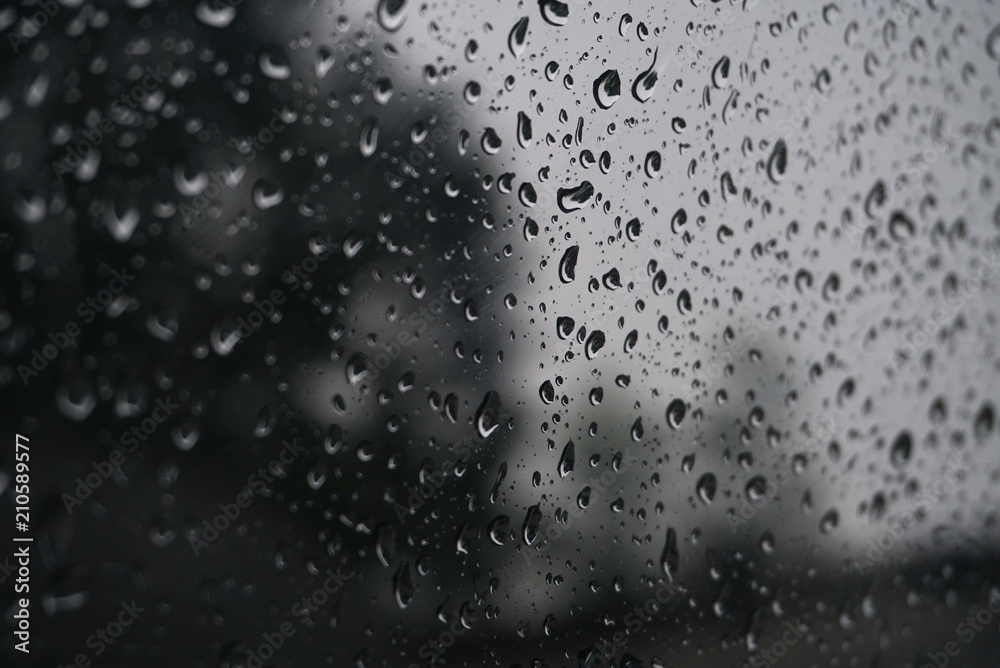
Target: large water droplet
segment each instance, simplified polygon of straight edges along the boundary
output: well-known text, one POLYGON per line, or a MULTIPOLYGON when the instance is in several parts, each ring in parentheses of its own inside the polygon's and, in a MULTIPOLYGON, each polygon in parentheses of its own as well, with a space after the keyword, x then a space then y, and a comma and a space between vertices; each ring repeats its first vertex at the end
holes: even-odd
POLYGON ((661 557, 661 567, 665 576, 669 582, 673 582, 678 570, 679 564, 679 560, 678 543, 676 531, 672 528, 668 528, 664 548, 661 557))
POLYGON ((377 11, 377 19, 382 28, 389 32, 395 32, 402 26, 406 19, 407 13, 407 0, 379 0, 377 11))
POLYGON ((786 172, 788 156, 787 153, 787 147, 783 139, 779 139, 776 143, 767 163, 767 172, 770 179, 776 184, 781 182, 784 178, 786 172))
POLYGON ((252 199, 257 208, 263 211, 275 207, 283 201, 284 191, 278 183, 270 179, 260 178, 255 184, 252 190, 252 199))
POLYGON ((619 98, 621 94, 621 81, 618 71, 612 69, 606 71, 597 78, 594 84, 594 93, 596 101, 600 108, 607 109, 611 107, 619 98))
POLYGON ((198 20, 209 26, 217 28, 224 28, 228 26, 236 16, 236 9, 232 4, 215 0, 200 0, 195 8, 195 15, 198 20))
POLYGON ((716 476, 710 472, 702 475, 696 483, 696 490, 699 497, 705 504, 710 504, 714 499, 716 493, 717 485, 716 476))
POLYGON ((499 416, 501 408, 501 401, 498 393, 494 391, 488 391, 475 414, 475 424, 476 430, 480 437, 485 438, 489 437, 499 426, 499 416))
POLYGON ((565 478, 568 474, 574 470, 575 462, 575 447, 573 442, 571 439, 564 448, 558 463, 558 473, 561 478, 565 478))
MULTIPOLYGON (((579 246, 575 245, 566 249, 559 263, 558 270, 560 280, 564 283, 570 283, 575 279, 576 269, 579 253, 579 246)), ((563 323, 565 324, 568 319, 572 323, 572 319, 564 318, 563 323)))
POLYGON ((713 86, 719 89, 725 88, 729 84, 730 61, 729 56, 723 56, 716 64, 713 68, 711 76, 713 86))
POLYGON ((587 338, 585 346, 585 353, 588 360, 592 360, 604 346, 606 342, 606 336, 601 330, 594 330, 587 338))
POLYGON ((411 602, 416 589, 413 583, 409 562, 403 561, 393 577, 393 586, 394 596, 397 604, 401 609, 405 609, 411 602))
POLYGON ((499 136, 493 128, 487 128, 482 136, 481 143, 483 150, 490 155, 494 155, 499 152, 499 151, 502 146, 502 141, 499 136))
POLYGON ((115 240, 122 243, 127 242, 131 237, 140 219, 139 208, 131 198, 121 193, 116 193, 106 200, 104 214, 105 225, 115 240))
POLYGON ((658 79, 658 73, 656 69, 656 63, 658 50, 654 51, 653 61, 648 69, 639 74, 632 86, 632 93, 635 98, 642 103, 647 102, 653 95, 658 79))
POLYGON ((377 119, 373 117, 369 117, 362 124, 359 141, 361 153, 363 157, 370 157, 375 153, 377 149, 379 128, 377 119))
POLYGON ((557 192, 557 202, 560 208, 563 212, 568 213, 583 208, 594 194, 594 186, 588 181, 584 181, 579 185, 572 188, 560 188, 557 192))
POLYGON ((891 238, 898 242, 903 242, 908 240, 913 237, 915 230, 914 224, 910 218, 906 216, 904 212, 896 210, 891 214, 889 222, 889 233, 891 238))
POLYGON ((289 78, 291 74, 291 66, 284 51, 274 45, 263 49, 260 54, 259 59, 259 65, 262 72, 265 76, 277 80, 283 80, 289 78))
POLYGON ((566 25, 569 19, 569 5, 558 0, 539 0, 540 9, 543 19, 551 25, 559 27, 566 25))
POLYGON ((908 431, 903 431, 896 438, 892 446, 890 454, 890 460, 895 467, 902 467, 908 462, 911 456, 912 446, 912 439, 908 431))
POLYGON ((518 112, 517 131, 517 136, 519 144, 524 148, 528 148, 531 144, 532 136, 532 126, 531 119, 523 112, 518 112))
POLYGON ((679 429, 686 413, 686 406, 684 401, 680 399, 675 399, 671 401, 666 410, 666 416, 668 424, 672 429, 679 429))
POLYGON ((524 52, 529 21, 528 17, 522 17, 513 27, 510 32, 508 38, 508 45, 511 52, 516 58, 524 52))
POLYGON ((542 516, 539 506, 537 504, 532 506, 527 510, 522 530, 523 541, 530 546, 536 539, 538 535, 538 531, 542 516))

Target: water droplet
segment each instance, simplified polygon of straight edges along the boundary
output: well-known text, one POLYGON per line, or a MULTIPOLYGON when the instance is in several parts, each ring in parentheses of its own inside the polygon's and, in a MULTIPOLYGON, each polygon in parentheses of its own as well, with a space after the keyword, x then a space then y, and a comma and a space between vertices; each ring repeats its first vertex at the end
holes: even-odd
POLYGON ((637 329, 632 329, 626 336, 623 346, 623 350, 626 354, 631 353, 637 343, 639 334, 637 329))
POLYGON ((891 238, 898 242, 903 242, 913 237, 915 231, 915 227, 912 221, 901 211, 895 211, 890 215, 889 226, 889 233, 891 238))
POLYGON ((407 0, 379 0, 377 8, 377 20, 384 30, 390 32, 394 32, 400 29, 405 21, 407 16, 407 0))
MULTIPOLYGON (((47 206, 44 198, 39 193, 30 193, 19 189, 14 193, 13 200, 13 207, 15 215, 22 221, 27 224, 35 224, 41 221, 45 217, 47 210, 47 206)), ((94 155, 96 151, 89 154, 94 155)))
POLYGON ((619 24, 619 32, 622 37, 626 36, 627 33, 633 22, 632 16, 628 13, 624 13, 621 17, 619 24))
POLYGON ((105 203, 104 218, 106 226, 113 238, 120 243, 128 242, 140 221, 140 215, 138 207, 132 198, 118 192, 108 198, 105 203))
POLYGON ((254 430, 254 435, 258 438, 264 438, 270 435, 277 422, 277 419, 271 410, 270 405, 266 404, 259 409, 254 430))
POLYGON ((90 382, 83 377, 78 375, 58 387, 56 394, 56 405, 59 412, 68 418, 75 421, 83 421, 91 414, 97 404, 97 397, 92 388, 90 382))
POLYGON ((196 423, 190 420, 183 420, 180 424, 174 427, 171 431, 171 438, 175 445, 179 450, 186 451, 191 450, 197 443, 201 434, 200 429, 196 423))
POLYGON ((368 117, 362 125, 359 142, 360 144, 360 150, 363 157, 370 157, 376 152, 377 148, 379 128, 377 119, 373 117, 368 117))
POLYGON ((550 380, 545 380, 541 385, 539 389, 539 395, 544 404, 550 404, 554 401, 555 395, 555 390, 550 380))
POLYGON ((655 295, 660 295, 664 294, 668 280, 666 274, 663 270, 659 270, 654 276, 652 282, 652 287, 655 295))
POLYGON ((579 185, 572 188, 560 188, 557 192, 557 201, 560 209, 565 213, 569 213, 583 208, 594 194, 594 186, 588 181, 584 181, 579 185))
POLYGON ((986 49, 989 56, 995 60, 1000 60, 1000 25, 996 25, 988 34, 986 42, 986 49))
POLYGON ((274 207, 281 203, 284 197, 284 190, 277 182, 269 179, 261 178, 255 184, 252 190, 252 195, 253 201, 257 208, 263 211, 274 207))
POLYGON ((259 59, 259 65, 262 72, 265 76, 277 80, 283 80, 289 78, 291 74, 291 66, 284 51, 275 46, 270 46, 262 49, 259 59))
POLYGON ((488 391, 475 414, 475 424, 476 430, 480 437, 485 439, 490 436, 499 426, 499 416, 501 408, 501 404, 499 394, 494 391, 488 391))
POLYGON ((575 245, 566 249, 559 263, 558 271, 560 279, 563 283, 569 283, 575 280, 577 263, 579 254, 579 246, 575 245))
POLYGON ((710 472, 702 475, 696 483, 696 490, 699 497, 706 505, 711 504, 715 497, 717 486, 716 476, 710 472))
POLYGON ((995 425, 995 412, 992 404, 986 403, 980 409, 976 415, 973 428, 973 437, 977 443, 981 443, 987 439, 992 433, 995 425))
POLYGON ((820 520, 820 529, 823 534, 830 534, 838 526, 839 520, 839 514, 835 509, 831 509, 822 516, 820 520))
POLYGON ((727 87, 729 82, 730 60, 728 56, 723 56, 716 64, 713 68, 711 75, 712 84, 715 88, 720 89, 727 87))
POLYGON ((320 47, 317 51, 314 63, 314 70, 317 78, 322 79, 331 71, 335 63, 335 54, 329 47, 320 47))
POLYGON ((529 546, 536 540, 540 523, 542 518, 542 514, 537 504, 532 506, 527 510, 522 530, 523 541, 529 546))
POLYGON ((909 460, 911 456, 912 444, 912 439, 908 431, 903 431, 896 438, 892 446, 890 454, 890 459, 893 465, 898 468, 904 466, 909 460))
POLYGON ((634 218, 626 223, 625 228, 626 237, 631 241, 637 240, 640 235, 641 228, 641 224, 638 218, 634 218))
POLYGON ((661 557, 661 568, 668 581, 672 583, 677 573, 679 565, 679 558, 677 536, 676 531, 672 528, 668 528, 664 548, 661 557))
POLYGON ((690 294, 686 289, 682 289, 678 295, 677 300, 678 310, 683 315, 687 315, 691 313, 692 309, 692 302, 690 294))
POLYGON ((526 241, 530 241, 538 236, 539 230, 537 222, 528 216, 525 222, 523 232, 524 237, 526 241))
POLYGON ((786 171, 788 158, 786 145, 784 139, 779 139, 776 143, 767 163, 767 173, 772 182, 776 184, 780 183, 784 178, 786 171))
POLYGON ((532 136, 532 126, 531 119, 523 112, 518 112, 517 131, 517 136, 519 144, 524 148, 528 148, 531 144, 532 136))
POLYGON ((630 435, 632 440, 637 443, 641 441, 644 433, 642 422, 642 418, 640 417, 635 420, 630 430, 630 435))
POLYGON ((644 161, 644 171, 649 178, 655 178, 659 176, 661 169, 661 155, 657 150, 648 152, 644 161))
POLYGON ((412 581, 410 566, 408 561, 403 561, 396 572, 393 579, 393 587, 395 599, 397 604, 401 609, 405 609, 411 602, 416 589, 412 581))
POLYGON ((502 146, 502 141, 499 136, 493 128, 487 128, 482 135, 481 144, 483 149, 487 154, 492 155, 497 154, 502 146))
POLYGON ((607 70, 597 78, 594 84, 594 93, 596 101, 600 108, 605 109, 609 109, 619 98, 621 94, 621 82, 619 74, 617 70, 607 70))
POLYGON ((539 0, 540 9, 543 19, 551 25, 559 27, 566 25, 569 19, 569 5, 558 0, 539 0))
POLYGON ((490 502, 495 503, 499 494, 500 487, 506 476, 508 468, 506 462, 503 462, 499 467, 497 476, 490 494, 490 502))
POLYGON ((575 328, 575 322, 572 317, 564 316, 557 317, 556 328, 557 334, 560 339, 566 340, 571 336, 575 328))
POLYGON ((606 340, 605 334, 599 330, 594 330, 587 338, 585 346, 585 353, 588 360, 592 360, 603 347, 604 347, 606 340))
POLYGON ((232 4, 221 2, 206 0, 200 0, 195 8, 195 15, 197 19, 206 25, 217 28, 224 28, 228 26, 236 16, 236 9, 232 4))
POLYGON ((658 73, 656 70, 656 63, 658 50, 654 51, 653 61, 648 69, 639 74, 632 86, 632 93, 636 100, 642 103, 647 102, 653 96, 658 79, 658 73))
POLYGON ((528 17, 521 17, 511 30, 508 37, 508 45, 511 52, 515 57, 519 57, 524 52, 529 21, 528 17))
POLYGON ((500 515, 489 523, 487 528, 490 539, 495 545, 504 545, 510 533, 511 519, 506 515, 500 515))
POLYGON ((686 406, 683 400, 679 399, 675 399, 671 401, 666 410, 666 416, 668 425, 673 429, 679 429, 686 413, 686 406))

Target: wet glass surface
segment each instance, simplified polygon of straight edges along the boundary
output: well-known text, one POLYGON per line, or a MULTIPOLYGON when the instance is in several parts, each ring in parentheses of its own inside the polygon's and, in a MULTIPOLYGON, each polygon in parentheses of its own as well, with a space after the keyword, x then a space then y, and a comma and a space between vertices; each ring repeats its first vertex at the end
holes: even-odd
POLYGON ((1000 160, 1000 10, 995 3, 918 0, 817 3, 693 0, 682 2, 329 2, 56 0, 0 8, 0 296, 3 530, 16 526, 15 433, 31 438, 31 655, 14 649, 15 569, 3 540, 4 665, 187 666, 234 668, 270 666, 672 666, 1000 666, 1000 580, 997 530, 1000 200, 993 183, 1000 160))

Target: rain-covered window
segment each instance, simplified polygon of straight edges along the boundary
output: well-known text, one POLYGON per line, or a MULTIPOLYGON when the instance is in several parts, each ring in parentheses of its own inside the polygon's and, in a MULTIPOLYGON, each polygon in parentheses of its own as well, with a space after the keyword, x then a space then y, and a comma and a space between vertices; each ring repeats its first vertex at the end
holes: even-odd
POLYGON ((998 525, 1000 238, 1000 6, 985 0, 613 0, 440 0, 18 0, 0 8, 0 493, 2 504, 3 665, 238 668, 472 666, 555 668, 991 666, 1000 660, 1000 529, 998 525))

